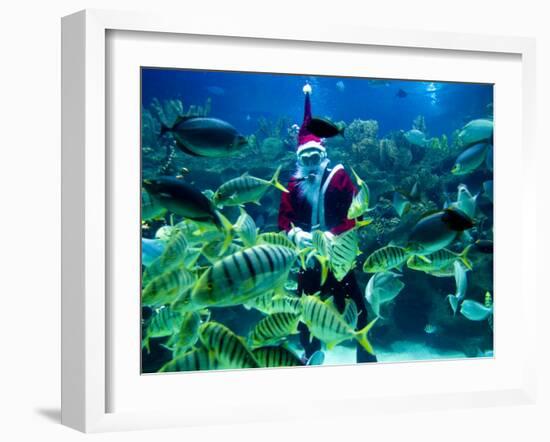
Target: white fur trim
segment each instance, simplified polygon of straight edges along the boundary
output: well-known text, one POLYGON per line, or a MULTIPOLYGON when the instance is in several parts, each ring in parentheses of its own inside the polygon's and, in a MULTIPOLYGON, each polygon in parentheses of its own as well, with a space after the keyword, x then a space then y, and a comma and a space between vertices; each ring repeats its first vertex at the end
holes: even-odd
POLYGON ((344 169, 342 164, 337 164, 331 171, 329 175, 324 183, 319 196, 320 203, 319 212, 319 223, 321 230, 326 230, 325 215, 325 194, 332 179, 337 172, 344 169))
POLYGON ((324 146, 319 142, 314 140, 311 140, 297 147, 297 155, 299 155, 303 150, 315 148, 323 152, 327 152, 324 146))

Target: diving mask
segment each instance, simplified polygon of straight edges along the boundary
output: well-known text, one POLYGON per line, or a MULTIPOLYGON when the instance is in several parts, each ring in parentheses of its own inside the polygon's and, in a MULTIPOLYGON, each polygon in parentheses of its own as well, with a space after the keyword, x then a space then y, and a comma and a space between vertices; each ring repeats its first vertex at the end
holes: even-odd
POLYGON ((300 153, 298 157, 298 161, 300 165, 307 167, 316 166, 320 165, 321 161, 326 158, 326 153, 318 149, 309 149, 300 153))

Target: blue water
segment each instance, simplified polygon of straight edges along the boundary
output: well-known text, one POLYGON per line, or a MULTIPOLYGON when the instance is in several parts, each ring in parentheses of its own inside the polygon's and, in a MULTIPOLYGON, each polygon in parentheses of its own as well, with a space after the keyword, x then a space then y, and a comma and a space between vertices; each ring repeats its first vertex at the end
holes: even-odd
POLYGON ((365 120, 374 119, 378 121, 380 134, 401 129, 410 129, 411 121, 418 115, 424 115, 430 136, 450 135, 456 128, 475 118, 486 117, 489 113, 487 107, 493 100, 493 86, 489 84, 470 84, 429 81, 383 80, 367 81, 363 78, 346 78, 322 76, 270 74, 184 70, 142 69, 142 106, 149 106, 153 98, 164 100, 177 98, 186 103, 202 103, 209 97, 213 99, 212 116, 226 119, 243 133, 254 131, 257 117, 275 118, 286 116, 299 125, 303 115, 303 104, 299 93, 307 80, 313 88, 314 115, 330 117, 333 121, 351 121, 357 118, 365 120), (397 94, 400 89, 406 92, 406 97, 400 98, 397 94), (343 91, 336 86, 340 80, 344 86, 343 91))
MULTIPOLYGON (((363 262, 372 252, 390 243, 403 244, 414 225, 425 213, 436 210, 457 199, 457 187, 465 183, 472 195, 479 194, 477 201, 476 225, 447 247, 457 253, 478 239, 492 240, 493 202, 483 191, 483 183, 493 179, 493 171, 484 163, 467 175, 453 176, 451 169, 456 159, 467 148, 457 143, 457 133, 470 121, 481 118, 493 120, 493 85, 443 82, 338 77, 144 68, 142 72, 142 174, 145 180, 160 175, 181 176, 189 184, 204 192, 214 191, 225 182, 246 173, 269 180, 278 166, 282 167, 280 179, 285 186, 294 171, 296 140, 287 132, 292 124, 301 124, 304 110, 303 85, 309 83, 312 87, 311 103, 314 115, 347 125, 345 136, 327 140, 327 151, 333 165, 341 162, 349 174, 351 166, 370 187, 373 224, 362 229, 355 273, 362 292, 372 275, 362 271, 363 262), (228 158, 203 158, 190 156, 177 148, 173 138, 159 136, 160 124, 169 125, 174 103, 186 114, 191 106, 205 106, 208 100, 211 104, 208 116, 225 120, 244 136, 254 138, 256 144, 228 158), (393 190, 410 191, 416 182, 420 194, 411 203, 411 210, 400 217, 392 207, 393 190), (426 136, 433 144, 422 147, 408 143, 403 134, 420 121, 426 136), (378 131, 369 132, 377 123, 378 131)), ((468 320, 459 313, 453 315, 446 297, 456 291, 454 276, 436 277, 404 266, 401 277, 405 287, 394 300, 383 306, 383 316, 369 334, 380 362, 491 356, 493 349, 492 322, 468 320)), ((493 255, 473 249, 469 256, 474 268, 467 273, 468 287, 465 297, 483 304, 486 291, 493 294, 493 255)), ((234 306, 211 309, 211 319, 224 324, 243 338, 263 316, 257 311, 234 306)), ((246 211, 254 220, 260 232, 276 232, 280 198, 280 190, 270 189, 258 204, 245 204, 246 211)), ((143 352, 143 372, 155 372, 172 356, 163 346, 167 338, 153 338, 150 354, 143 352)), ((355 361, 355 343, 346 342, 326 352, 325 364, 347 364, 355 361)), ((180 217, 167 213, 162 219, 144 220, 143 238, 152 238, 160 227, 181 221, 180 217)), ((236 207, 224 207, 221 212, 234 224, 240 213, 236 207)), ((296 336, 291 336, 286 343, 298 354, 303 350, 296 336)), ((146 324, 153 311, 145 306, 142 318, 146 324)), ((199 261, 203 268, 212 263, 199 261)), ((369 306, 369 319, 374 316, 369 306)))

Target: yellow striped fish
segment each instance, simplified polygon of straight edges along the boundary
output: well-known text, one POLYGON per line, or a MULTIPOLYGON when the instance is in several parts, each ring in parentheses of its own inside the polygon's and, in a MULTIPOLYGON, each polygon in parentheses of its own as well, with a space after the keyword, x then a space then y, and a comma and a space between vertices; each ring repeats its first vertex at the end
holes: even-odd
MULTIPOLYGON (((173 351, 179 355, 185 353, 198 342, 198 332, 201 322, 201 318, 199 312, 186 312, 181 315, 181 325, 175 338, 173 351)), ((168 345, 171 345, 170 341, 168 345)))
POLYGON ((183 231, 186 238, 189 244, 207 243, 208 242, 224 239, 225 235, 218 227, 210 223, 195 221, 186 218, 185 220, 175 225, 175 228, 183 231))
POLYGON ((288 191, 278 180, 282 165, 278 167, 275 173, 270 181, 251 176, 246 173, 239 177, 230 180, 219 187, 213 198, 214 203, 219 207, 240 205, 247 203, 255 203, 259 204, 259 201, 271 186, 275 187, 283 192, 288 193, 288 191))
POLYGON ((358 237, 357 229, 355 228, 343 233, 334 238, 329 249, 329 256, 330 268, 336 279, 340 282, 355 266, 357 257, 360 253, 358 243, 359 238, 358 237))
POLYGON ((183 264, 187 249, 188 243, 184 232, 179 229, 172 229, 170 235, 169 239, 162 254, 154 261, 151 264, 143 273, 143 283, 146 284, 163 273, 175 267, 183 264))
POLYGON ((349 219, 355 219, 361 216, 365 213, 369 211, 370 191, 367 185, 357 174, 352 167, 352 172, 355 178, 357 184, 359 188, 359 192, 353 197, 352 201, 348 210, 347 217, 349 219))
POLYGON ((282 367, 303 366, 304 364, 300 358, 292 351, 282 346, 266 346, 268 347, 263 347, 253 350, 253 354, 259 363, 261 367, 282 367))
POLYGON ((242 339, 221 323, 212 321, 201 325, 199 328, 199 336, 202 343, 208 350, 212 351, 219 363, 221 368, 231 369, 244 368, 258 368, 259 364, 242 339))
POLYGON ((349 339, 356 339, 363 348, 370 353, 374 355, 374 351, 367 337, 368 332, 379 318, 375 319, 362 329, 357 331, 349 324, 345 321, 342 315, 338 314, 336 310, 331 306, 320 300, 317 296, 310 296, 302 296, 302 320, 306 325, 313 336, 324 342, 329 350, 340 343, 349 339))
POLYGON ((377 250, 367 257, 363 265, 363 271, 369 273, 374 273, 387 271, 394 268, 399 268, 406 262, 410 255, 410 253, 403 247, 388 245, 377 250))
POLYGON ((268 291, 280 291, 288 277, 289 272, 296 258, 296 253, 288 247, 261 245, 248 248, 223 258, 207 269, 201 276, 195 285, 191 294, 191 301, 193 308, 198 309, 211 306, 229 306, 241 304, 268 291))
POLYGON ((266 293, 268 294, 261 295, 254 298, 245 303, 244 308, 253 308, 265 314, 269 315, 275 313, 292 313, 297 314, 301 312, 301 301, 299 297, 286 295, 275 295, 272 293, 266 293))
POLYGON ((299 321, 300 315, 291 313, 275 313, 260 320, 251 331, 248 338, 252 347, 257 347, 275 344, 290 335, 298 333, 297 327, 299 321))
POLYGON ((196 349, 177 357, 163 366, 158 372, 176 372, 187 371, 210 370, 214 370, 220 368, 213 352, 207 350, 207 349, 202 348, 200 349, 196 349))
POLYGON ((173 302, 179 296, 195 283, 196 279, 195 275, 181 266, 173 268, 157 277, 153 279, 146 285, 142 291, 142 304, 148 306, 159 306, 173 302))
POLYGON ((257 245, 266 244, 271 245, 282 246, 290 248, 294 250, 296 247, 294 243, 288 239, 287 235, 283 233, 275 232, 267 232, 265 233, 261 233, 257 238, 257 245))
POLYGON ((321 286, 325 283, 328 276, 329 264, 329 256, 331 244, 326 235, 322 231, 316 230, 312 233, 312 249, 307 255, 305 262, 302 266, 304 269, 311 258, 315 258, 319 263, 321 267, 321 286))
POLYGON ((446 249, 442 249, 424 257, 416 255, 409 257, 407 261, 407 266, 414 270, 422 271, 426 273, 436 272, 443 269, 446 269, 453 266, 454 261, 459 260, 469 269, 472 270, 472 263, 466 256, 473 245, 469 245, 460 253, 456 253, 446 249))
POLYGON ((253 219, 246 212, 241 206, 240 211, 240 215, 233 227, 245 247, 251 247, 256 244, 257 234, 257 230, 256 225, 253 219))
POLYGON ((161 309, 155 310, 147 325, 142 342, 142 347, 145 347, 148 353, 150 350, 150 338, 157 338, 171 336, 178 332, 183 322, 183 318, 181 314, 174 311, 167 307, 162 307, 161 309))
POLYGON ((217 240, 210 242, 206 243, 201 249, 201 254, 212 264, 214 264, 221 259, 220 258, 236 253, 242 249, 242 247, 234 243, 230 243, 228 247, 223 240, 217 240))

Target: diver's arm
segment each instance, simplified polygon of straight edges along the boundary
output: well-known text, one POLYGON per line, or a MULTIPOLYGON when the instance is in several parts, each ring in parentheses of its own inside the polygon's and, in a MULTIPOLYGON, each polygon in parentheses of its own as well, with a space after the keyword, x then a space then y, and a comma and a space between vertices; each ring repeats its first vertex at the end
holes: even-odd
MULTIPOLYGON (((279 230, 287 232, 291 230, 292 226, 291 223, 295 222, 294 209, 292 205, 291 194, 292 196, 292 190, 290 190, 289 193, 282 193, 278 217, 278 224, 279 230)), ((288 187, 294 187, 290 186, 291 182, 288 187)))

